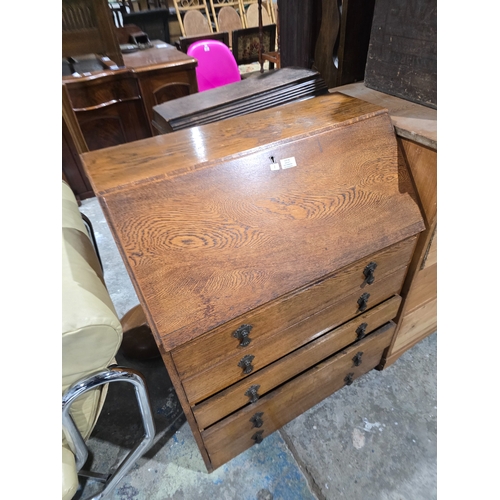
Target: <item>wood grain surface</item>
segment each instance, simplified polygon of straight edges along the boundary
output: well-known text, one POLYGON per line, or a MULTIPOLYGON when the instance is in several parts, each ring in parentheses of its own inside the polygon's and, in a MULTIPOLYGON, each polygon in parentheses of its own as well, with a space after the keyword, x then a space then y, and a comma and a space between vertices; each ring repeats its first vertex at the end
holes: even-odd
MULTIPOLYGON (((365 322, 365 330, 367 335, 395 317, 401 302, 401 296, 395 295, 386 301, 326 334, 317 342, 312 342, 292 353, 282 360, 278 360, 247 378, 231 386, 205 401, 193 407, 193 411, 200 429, 205 429, 219 420, 249 403, 249 396, 245 394, 251 386, 258 386, 257 395, 261 397, 271 390, 295 376, 307 368, 358 340, 358 328, 365 322)), ((322 328, 326 311, 321 311, 308 320, 310 330, 322 333, 322 328)))
POLYGON ((262 398, 202 432, 204 442, 214 468, 218 467, 236 455, 256 444, 252 437, 256 431, 262 430, 264 438, 331 394, 346 385, 345 378, 350 373, 353 380, 374 368, 380 361, 383 351, 387 347, 394 329, 394 323, 389 322, 367 338, 319 364, 262 398), (258 412, 262 412, 263 425, 260 429, 254 428, 250 419, 258 412), (363 353, 360 366, 354 366, 353 358, 359 351, 363 353))
MULTIPOLYGON (((279 130, 295 129, 303 116, 308 124, 303 134, 211 163, 195 170, 165 174, 143 182, 134 182, 101 196, 105 212, 158 342, 164 349, 169 350, 274 299, 330 274, 353 262, 418 233, 423 227, 418 208, 408 195, 398 192, 397 145, 387 112, 370 113, 363 119, 353 119, 351 113, 360 104, 347 97, 332 95, 333 107, 340 100, 347 104, 346 112, 337 108, 336 119, 331 124, 331 113, 313 114, 317 106, 314 99, 290 106, 276 126, 279 130), (288 160, 296 163, 296 167, 272 171, 270 164, 288 160)), ((157 159, 156 155, 141 155, 137 144, 133 159, 147 165, 157 159)), ((205 156, 211 145, 199 142, 194 149, 205 156)), ((235 123, 228 119, 217 127, 219 131, 235 123)), ((126 145, 109 153, 128 150, 126 145)), ((329 101, 319 97, 318 101, 326 105, 329 101)), ((180 136, 182 130, 167 137, 180 136)))
MULTIPOLYGON (((340 300, 344 300, 352 294, 356 295, 355 303, 359 295, 365 291, 372 294, 384 278, 395 271, 407 266, 415 248, 416 238, 415 236, 364 259, 311 286, 280 298, 280 300, 267 304, 231 321, 200 337, 175 349, 172 354, 180 377, 184 379, 215 365, 233 355, 242 356, 269 337, 314 314, 319 311, 334 306, 338 309, 340 300), (252 326, 248 345, 242 347, 233 334, 244 323, 252 326), (376 265, 373 283, 367 284, 363 271, 373 261, 376 265)), ((348 314, 353 314, 353 309, 350 305, 348 314)), ((313 328, 310 334, 316 334, 313 328)))
POLYGON ((203 167, 227 157, 240 155, 249 151, 261 149, 275 142, 284 141, 307 136, 313 126, 315 131, 330 130, 345 126, 354 121, 366 120, 374 116, 384 114, 384 108, 361 100, 334 93, 301 102, 288 104, 275 108, 254 113, 251 120, 246 116, 235 117, 227 120, 144 140, 133 144, 126 144, 119 148, 111 148, 97 152, 90 152, 82 155, 84 166, 93 186, 96 196, 100 197, 109 191, 131 188, 136 182, 149 182, 158 178, 170 177, 203 167))

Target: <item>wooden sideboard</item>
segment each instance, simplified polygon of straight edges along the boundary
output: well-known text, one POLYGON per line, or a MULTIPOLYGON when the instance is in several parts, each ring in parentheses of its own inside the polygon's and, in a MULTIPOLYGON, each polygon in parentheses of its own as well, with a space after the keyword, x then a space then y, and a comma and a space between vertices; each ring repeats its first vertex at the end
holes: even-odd
MULTIPOLYGON (((139 140, 155 135, 152 125, 153 107, 164 102, 197 92, 197 86, 195 68, 198 61, 163 42, 155 40, 152 48, 122 55, 125 67, 113 68, 112 60, 106 63, 107 69, 82 72, 77 74, 63 76, 62 80, 68 92, 70 103, 84 137, 88 150, 100 149, 139 140)), ((75 147, 71 142, 71 136, 65 133, 63 124, 63 169, 74 192, 80 199, 93 195, 92 190, 88 190, 88 181, 81 172, 81 166, 78 154, 74 154, 75 147)), ((82 58, 81 66, 89 66, 99 64, 98 59, 82 58)))
POLYGON ((409 172, 410 178, 416 193, 426 227, 419 237, 415 253, 410 264, 409 271, 402 290, 403 303, 397 319, 397 329, 390 347, 385 355, 381 367, 386 367, 393 363, 404 352, 437 329, 437 110, 365 87, 364 82, 360 82, 332 89, 387 108, 396 132, 401 155, 409 172))
POLYGON ((326 397, 378 366, 392 343, 404 284, 420 234, 425 228, 415 195, 401 169, 397 140, 386 109, 339 93, 307 99, 252 114, 252 128, 246 115, 82 155, 85 168, 112 231, 208 470, 216 469, 326 397))

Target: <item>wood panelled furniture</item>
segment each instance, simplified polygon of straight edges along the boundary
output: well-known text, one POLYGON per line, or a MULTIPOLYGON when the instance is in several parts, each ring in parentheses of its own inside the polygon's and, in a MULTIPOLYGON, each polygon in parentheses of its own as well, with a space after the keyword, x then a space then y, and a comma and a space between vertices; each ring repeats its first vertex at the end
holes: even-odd
POLYGON ((106 0, 62 0, 62 58, 86 54, 102 54, 107 56, 119 66, 123 65, 122 56, 115 32, 115 28, 111 11, 106 0))
POLYGON ((397 327, 390 348, 384 356, 383 365, 388 367, 403 353, 425 337, 437 330, 437 110, 394 96, 368 88, 361 81, 334 89, 341 92, 387 108, 394 126, 401 154, 404 159, 417 195, 426 228, 420 235, 401 294, 403 301, 397 320, 397 327))
POLYGON ((390 117, 384 108, 338 93, 287 104, 253 114, 251 128, 246 115, 82 155, 84 165, 114 236, 208 470, 214 470, 328 396, 379 365, 393 339, 404 281, 424 222, 404 170, 390 117))
MULTIPOLYGON (((196 60, 164 42, 153 40, 153 47, 135 52, 123 54, 124 67, 113 69, 109 68, 71 74, 63 77, 62 81, 68 92, 70 103, 76 116, 89 150, 104 148, 153 136, 155 132, 151 124, 153 117, 153 107, 164 102, 198 92, 195 69, 197 64, 196 60)), ((63 135, 63 169, 71 172, 68 181, 78 198, 84 198, 92 195, 92 190, 82 191, 83 187, 81 183, 75 184, 71 182, 71 178, 76 178, 80 169, 79 162, 70 152, 74 150, 70 136, 63 135)), ((94 63, 101 63, 98 59, 94 58, 94 63)))

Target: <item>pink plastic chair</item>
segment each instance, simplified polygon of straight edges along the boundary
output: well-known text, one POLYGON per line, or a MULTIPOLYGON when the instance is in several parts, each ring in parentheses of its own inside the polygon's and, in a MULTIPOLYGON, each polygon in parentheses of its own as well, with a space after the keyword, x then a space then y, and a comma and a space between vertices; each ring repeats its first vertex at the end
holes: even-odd
POLYGON ((239 81, 241 78, 237 63, 230 49, 223 43, 217 40, 200 40, 190 45, 187 51, 188 55, 198 60, 198 66, 195 68, 199 92, 203 91, 239 81))

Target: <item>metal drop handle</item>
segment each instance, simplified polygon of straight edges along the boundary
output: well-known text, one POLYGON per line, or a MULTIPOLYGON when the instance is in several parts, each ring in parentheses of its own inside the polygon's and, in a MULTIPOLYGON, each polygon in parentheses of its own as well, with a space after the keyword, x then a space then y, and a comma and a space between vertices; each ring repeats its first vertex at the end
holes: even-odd
POLYGON ((249 420, 253 425, 252 424, 252 428, 261 428, 264 423, 262 417, 264 413, 262 412, 258 412, 254 414, 249 420))
POLYGON ((252 372, 254 367, 253 368, 252 362, 255 356, 253 355, 246 355, 239 361, 238 366, 242 368, 243 370, 243 374, 248 374, 252 372))
POLYGON ((264 438, 263 437, 263 430, 259 430, 261 431, 258 431, 253 435, 251 439, 253 440, 258 444, 262 442, 264 438))
POLYGON ((363 273, 365 277, 364 283, 371 284, 373 283, 375 279, 374 272, 377 267, 377 263, 375 262, 370 262, 365 268, 363 272, 363 273))
POLYGON ((360 340, 365 337, 366 333, 367 323, 363 322, 365 323, 360 324, 356 330, 357 338, 359 340, 360 340))
POLYGON ((251 403, 255 403, 259 398, 259 396, 257 392, 259 390, 260 386, 261 385, 252 385, 245 393, 244 395, 248 397, 249 397, 251 403))
POLYGON ((248 324, 244 324, 234 331, 232 335, 236 338, 240 340, 239 346, 244 347, 249 345, 252 339, 248 337, 253 327, 253 326, 248 324))
POLYGON ((363 352, 359 351, 352 359, 355 367, 361 365, 362 361, 362 358, 363 352))
POLYGON ((366 310, 368 305, 367 303, 370 296, 370 294, 368 293, 363 293, 358 300, 357 303, 359 307, 358 308, 358 312, 362 312, 366 310))

